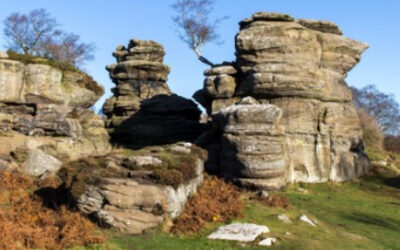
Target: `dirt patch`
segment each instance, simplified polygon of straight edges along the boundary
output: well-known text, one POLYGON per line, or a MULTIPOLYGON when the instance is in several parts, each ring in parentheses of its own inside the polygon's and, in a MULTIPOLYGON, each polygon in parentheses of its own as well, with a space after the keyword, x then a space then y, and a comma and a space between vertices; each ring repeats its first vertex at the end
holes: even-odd
POLYGON ((214 177, 206 177, 197 194, 196 194, 188 201, 182 214, 174 221, 174 225, 172 228, 172 232, 177 233, 181 233, 196 232, 203 228, 207 222, 227 222, 242 215, 243 203, 241 199, 239 190, 234 186, 225 182, 224 180, 214 177))
POLYGON ((285 196, 281 194, 270 194, 267 196, 263 196, 259 194, 256 194, 253 198, 270 207, 277 208, 291 209, 289 208, 291 207, 290 204, 289 199, 285 196))
MULTIPOLYGON (((0 249, 22 249, 29 248, 52 249, 61 249, 81 245, 86 245, 104 242, 105 236, 99 232, 94 224, 77 212, 70 209, 65 205, 61 205, 55 201, 47 203, 37 193, 45 194, 41 190, 57 190, 60 181, 55 178, 42 180, 36 182, 30 177, 15 173, 5 171, 0 173, 0 249)), ((58 196, 53 192, 54 197, 58 196)))

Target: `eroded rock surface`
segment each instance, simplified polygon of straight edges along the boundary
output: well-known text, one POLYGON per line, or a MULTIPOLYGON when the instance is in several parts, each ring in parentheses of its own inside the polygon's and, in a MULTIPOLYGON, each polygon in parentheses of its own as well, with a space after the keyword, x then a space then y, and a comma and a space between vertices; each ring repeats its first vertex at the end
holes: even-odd
POLYGON ((100 98, 104 91, 100 85, 84 73, 76 71, 64 71, 46 64, 42 61, 27 63, 11 59, 2 54, 0 60, 0 154, 6 155, 13 154, 16 162, 21 165, 26 173, 32 174, 48 172, 45 166, 38 166, 48 161, 49 165, 54 165, 53 171, 60 165, 57 161, 66 161, 89 155, 107 153, 110 148, 107 131, 105 130, 102 118, 93 113, 89 108, 100 98), (18 156, 24 154, 30 156, 23 158, 18 156))
MULTIPOLYGON (((253 124, 253 116, 268 118, 266 114, 255 114, 264 105, 273 105, 279 108, 282 115, 280 119, 282 143, 276 143, 286 150, 288 157, 286 161, 287 165, 286 180, 292 182, 298 181, 305 182, 344 181, 366 174, 369 170, 370 164, 364 152, 360 126, 356 111, 352 103, 351 93, 345 81, 346 75, 359 61, 362 53, 368 46, 364 43, 344 37, 338 26, 332 22, 306 19, 295 19, 285 14, 262 12, 240 22, 240 31, 236 37, 236 62, 220 64, 205 72, 204 88, 195 93, 194 98, 205 107, 209 114, 217 117, 226 116, 226 110, 239 110, 240 116, 247 117, 247 121, 229 125, 241 129, 242 124, 253 124), (256 103, 245 110, 241 104, 235 105, 245 96, 251 96, 256 99, 256 103), (242 115, 246 111, 248 115, 242 115)), ((231 167, 226 164, 227 157, 232 161, 238 161, 238 171, 248 168, 258 168, 262 161, 264 166, 275 162, 264 158, 269 155, 256 152, 251 157, 258 160, 249 161, 250 156, 240 157, 242 148, 249 148, 249 143, 259 146, 264 145, 268 140, 271 145, 273 141, 259 134, 271 133, 269 128, 257 133, 241 130, 230 136, 226 144, 226 126, 219 129, 223 135, 221 142, 213 143, 213 152, 219 156, 209 158, 219 162, 212 164, 221 166, 220 172, 224 173, 231 167), (235 148, 237 155, 232 148, 228 150, 226 145, 235 148)), ((251 180, 252 183, 265 183, 265 177, 259 176, 257 181, 251 180)), ((258 122, 267 126, 268 121, 258 122)), ((258 123, 255 129, 263 126, 258 123)))
POLYGON ((79 161, 70 163, 61 170, 60 174, 68 187, 80 210, 84 213, 95 217, 102 223, 116 228, 125 233, 137 234, 156 226, 168 218, 175 218, 181 213, 189 196, 195 193, 203 178, 203 164, 204 158, 202 150, 190 144, 181 143, 159 147, 147 147, 139 151, 131 151, 123 153, 113 153, 106 156, 83 159, 79 161), (173 148, 178 146, 187 148, 187 153, 176 152, 173 148))
POLYGON ((223 129, 223 133, 221 143, 221 159, 220 163, 221 173, 225 176, 237 178, 244 184, 254 183, 257 186, 265 186, 265 189, 277 189, 286 184, 286 180, 289 163, 285 142, 284 132, 284 128, 281 124, 282 111, 277 106, 268 104, 259 104, 254 98, 248 97, 243 99, 240 103, 222 109, 214 115, 214 120, 218 121, 223 129))
POLYGON ((199 122, 201 112, 193 101, 176 95, 171 92, 166 82, 170 71, 169 67, 162 62, 165 54, 163 47, 155 42, 132 39, 127 47, 119 45, 114 53, 118 63, 107 66, 111 78, 116 86, 113 90, 114 96, 108 99, 102 108, 108 118, 107 126, 115 143, 127 146, 139 146, 167 144, 185 140, 193 140, 202 132, 203 127, 199 122))

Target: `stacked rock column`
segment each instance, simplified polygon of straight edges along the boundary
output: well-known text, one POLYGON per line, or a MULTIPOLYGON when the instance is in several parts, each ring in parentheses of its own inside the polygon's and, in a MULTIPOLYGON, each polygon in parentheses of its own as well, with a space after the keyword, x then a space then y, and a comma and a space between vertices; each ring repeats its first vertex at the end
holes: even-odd
POLYGON ((231 177, 239 181, 242 185, 264 189, 278 189, 284 186, 287 182, 288 162, 289 164, 285 141, 284 127, 280 123, 282 112, 277 106, 268 104, 261 104, 251 97, 246 97, 237 104, 222 109, 217 113, 214 114, 214 118, 219 124, 222 129, 221 156, 220 162, 221 166, 221 174, 227 177, 231 177))
POLYGON ((114 144, 119 144, 130 147, 140 147, 148 145, 158 145, 172 143, 179 141, 192 141, 203 131, 203 126, 199 124, 199 120, 201 112, 193 101, 177 96, 171 92, 166 82, 170 71, 169 67, 162 62, 165 54, 163 47, 155 42, 132 39, 127 48, 120 45, 113 54, 117 60, 117 64, 106 66, 111 78, 116 86, 113 90, 114 96, 106 100, 103 110, 108 118, 106 125, 110 132, 114 144))

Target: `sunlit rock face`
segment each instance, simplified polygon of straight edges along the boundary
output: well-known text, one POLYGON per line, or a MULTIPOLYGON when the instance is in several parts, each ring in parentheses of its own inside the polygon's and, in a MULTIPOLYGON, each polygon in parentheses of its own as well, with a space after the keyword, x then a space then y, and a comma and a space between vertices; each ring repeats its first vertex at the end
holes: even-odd
MULTIPOLYGON (((345 81, 347 73, 359 62, 361 54, 368 46, 364 43, 344 37, 341 30, 333 22, 304 19, 295 19, 285 14, 260 12, 240 22, 240 30, 236 37, 236 61, 217 66, 204 72, 206 76, 203 89, 199 90, 194 96, 206 109, 211 114, 224 114, 226 107, 232 109, 243 97, 251 96, 261 105, 273 105, 281 110, 282 116, 280 120, 287 156, 286 176, 282 180, 293 182, 297 181, 306 182, 343 181, 355 178, 368 172, 370 164, 363 150, 362 134, 356 111, 352 103, 351 93, 345 81)), ((221 160, 218 164, 222 173, 231 167, 226 165, 226 149, 224 145, 226 128, 222 127, 223 138, 218 152, 221 160)), ((262 144, 265 139, 242 135, 240 141, 236 140, 235 145, 246 144, 249 139, 256 144, 257 140, 262 144)), ((266 154, 261 154, 258 161, 273 162, 265 158, 266 154)), ((253 183, 265 183, 268 178, 264 176, 253 183)), ((250 165, 246 160, 241 160, 244 165, 250 165)), ((259 162, 254 162, 254 167, 260 166, 259 162)), ((249 119, 254 111, 249 110, 249 119)), ((258 109, 262 106, 253 108, 258 109)))
POLYGON ((108 99, 102 108, 108 118, 107 125, 114 143, 127 146, 138 147, 149 145, 158 145, 171 143, 179 141, 192 141, 203 131, 203 127, 199 122, 201 112, 193 101, 176 95, 171 92, 166 82, 170 71, 169 67, 162 62, 165 54, 163 47, 156 42, 133 39, 129 42, 128 47, 118 46, 113 54, 118 63, 107 66, 111 78, 116 86, 113 90, 114 96, 108 99))
POLYGON ((49 162, 56 162, 55 166, 59 166, 58 161, 66 161, 89 155, 95 155, 105 153, 110 149, 108 134, 104 127, 104 122, 101 117, 95 114, 89 109, 104 93, 104 88, 86 74, 79 71, 62 70, 46 64, 45 59, 39 59, 30 63, 27 63, 9 58, 7 53, 0 53, 0 153, 9 165, 13 165, 15 159, 28 174, 37 175, 44 174, 45 166, 39 167, 38 163, 49 162), (25 154, 27 157, 18 157, 25 154))

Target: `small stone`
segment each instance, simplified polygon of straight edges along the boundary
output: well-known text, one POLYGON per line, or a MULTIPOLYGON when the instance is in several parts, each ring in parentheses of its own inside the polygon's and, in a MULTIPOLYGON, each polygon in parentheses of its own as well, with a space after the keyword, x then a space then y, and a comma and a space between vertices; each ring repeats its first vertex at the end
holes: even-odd
POLYGON ((270 232, 268 227, 254 224, 242 223, 235 223, 229 225, 218 228, 218 230, 207 237, 209 239, 231 240, 238 241, 247 242, 251 242, 255 240, 258 236, 264 233, 268 233, 270 232))
POLYGON ((309 191, 300 187, 296 189, 298 190, 297 191, 301 193, 308 194, 309 192, 309 191))
POLYGON ((314 222, 305 215, 303 214, 299 219, 304 222, 314 227, 316 227, 316 223, 314 222))
POLYGON ((291 221, 289 217, 284 214, 280 214, 282 215, 278 215, 278 219, 283 222, 286 223, 291 223, 291 221))
POLYGON ((243 105, 255 105, 260 103, 254 98, 249 96, 247 97, 245 97, 240 100, 237 104, 240 105, 238 104, 243 105))
POLYGON ((162 162, 159 158, 151 156, 132 156, 128 158, 131 162, 140 167, 142 166, 155 165, 161 165, 162 163, 162 162))
POLYGON ((213 67, 204 71, 204 74, 205 76, 218 75, 224 74, 231 75, 237 74, 237 70, 232 66, 228 65, 222 65, 224 66, 219 66, 213 67))
POLYGON ((269 193, 268 192, 264 190, 260 190, 257 194, 258 197, 261 198, 268 198, 269 197, 269 193))
POLYGON ((277 243, 277 239, 274 237, 271 237, 267 238, 259 242, 258 245, 263 246, 271 246, 276 244, 277 243))
POLYGON ((188 142, 181 142, 183 143, 178 143, 171 146, 170 149, 172 151, 178 153, 182 153, 187 154, 191 153, 191 150, 192 144, 188 142))

